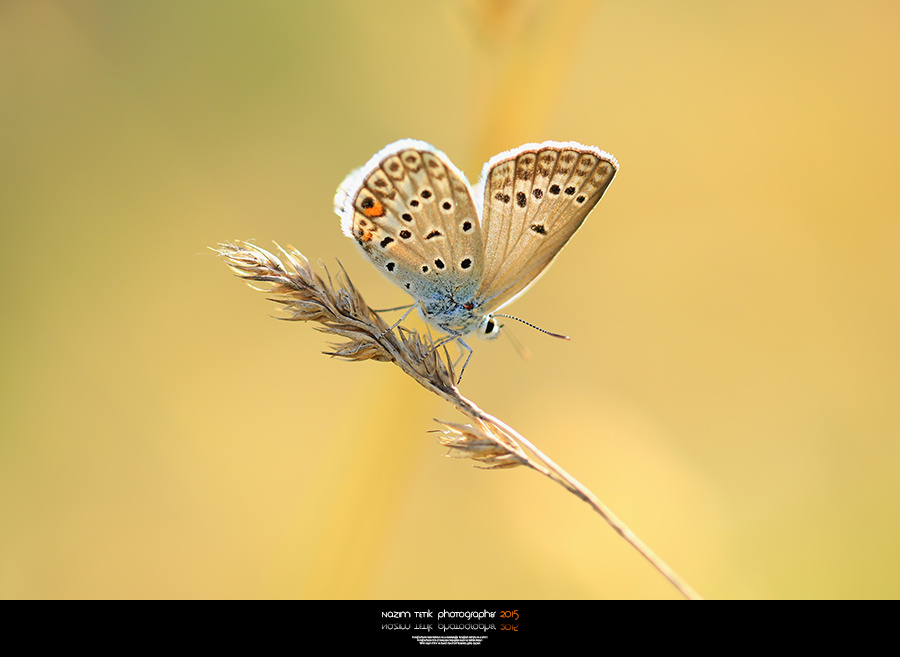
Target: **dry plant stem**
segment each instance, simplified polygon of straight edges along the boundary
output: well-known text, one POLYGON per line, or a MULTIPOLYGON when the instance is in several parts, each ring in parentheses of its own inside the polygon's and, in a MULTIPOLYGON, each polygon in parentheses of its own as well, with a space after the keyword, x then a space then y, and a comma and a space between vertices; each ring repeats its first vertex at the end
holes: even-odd
POLYGON ((459 408, 468 415, 477 417, 486 423, 492 423, 501 428, 508 436, 531 452, 532 459, 526 455, 527 465, 559 484, 589 505, 624 539, 642 555, 688 599, 699 600, 703 598, 630 529, 601 501, 585 486, 570 475, 520 434, 498 419, 486 413, 460 395, 459 408))
POLYGON ((276 295, 272 300, 283 305, 290 315, 285 320, 319 322, 319 330, 346 338, 346 342, 334 345, 329 355, 350 360, 392 361, 421 385, 451 403, 475 424, 465 425, 439 421, 443 426, 441 442, 450 448, 450 456, 472 458, 482 467, 494 469, 527 466, 556 482, 588 504, 688 599, 702 598, 623 523, 589 490, 508 425, 482 410, 458 391, 453 365, 445 348, 438 348, 430 335, 424 336, 401 326, 393 330, 366 303, 346 275, 335 285, 329 275, 327 282, 312 270, 307 259, 295 249, 279 249, 287 265, 279 258, 258 246, 245 242, 221 244, 214 251, 244 280, 269 284, 263 291, 276 295))

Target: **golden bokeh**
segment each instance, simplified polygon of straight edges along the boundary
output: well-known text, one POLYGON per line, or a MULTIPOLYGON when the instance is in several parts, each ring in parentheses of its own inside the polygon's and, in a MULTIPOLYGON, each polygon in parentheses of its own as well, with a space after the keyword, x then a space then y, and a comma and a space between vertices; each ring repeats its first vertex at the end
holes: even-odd
POLYGON ((531 140, 578 140, 613 152, 622 168, 606 196, 545 277, 508 311, 573 341, 552 340, 523 326, 508 327, 532 354, 523 360, 508 339, 478 344, 461 386, 463 393, 522 433, 593 491, 700 593, 711 598, 894 598, 900 594, 900 204, 900 86, 900 5, 874 2, 636 3, 500 1, 278 3, 7 0, 0 5, 0 210, 4 235, 0 492, 0 596, 7 598, 269 597, 406 599, 677 598, 677 592, 580 501, 530 470, 483 471, 443 456, 432 418, 461 421, 458 414, 386 363, 345 363, 322 355, 330 340, 305 324, 272 321, 278 308, 237 280, 207 247, 231 238, 290 244, 334 270, 339 259, 373 306, 392 307, 406 300, 341 234, 331 197, 343 177, 386 144, 406 136, 432 142, 475 180, 488 157, 531 140))

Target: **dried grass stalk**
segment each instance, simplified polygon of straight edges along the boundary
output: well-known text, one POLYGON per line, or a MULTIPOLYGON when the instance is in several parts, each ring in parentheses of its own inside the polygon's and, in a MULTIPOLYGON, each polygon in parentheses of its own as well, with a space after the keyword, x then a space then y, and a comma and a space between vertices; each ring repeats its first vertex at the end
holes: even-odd
POLYGON ((288 316, 280 318, 291 321, 312 321, 318 323, 317 330, 340 337, 344 341, 334 343, 327 355, 353 361, 372 360, 393 362, 422 386, 445 399, 471 420, 471 425, 441 421, 440 442, 449 448, 449 456, 473 459, 480 468, 499 469, 526 466, 550 478, 587 503, 656 568, 688 599, 700 599, 699 595, 629 529, 594 495, 511 427, 482 410, 459 392, 453 364, 445 348, 437 348, 434 338, 402 327, 393 330, 369 307, 343 270, 336 282, 328 274, 323 278, 313 271, 307 259, 296 249, 278 247, 281 258, 250 242, 221 243, 214 250, 233 271, 256 289, 275 296, 270 299, 283 306, 288 316), (264 289, 251 283, 268 284, 264 289))

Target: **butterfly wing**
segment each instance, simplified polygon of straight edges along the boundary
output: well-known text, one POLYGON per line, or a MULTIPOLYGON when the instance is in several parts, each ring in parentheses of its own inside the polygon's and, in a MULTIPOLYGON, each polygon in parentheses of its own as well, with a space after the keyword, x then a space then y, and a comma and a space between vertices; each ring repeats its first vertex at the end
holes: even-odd
POLYGON ((425 142, 407 139, 390 144, 378 153, 362 168, 350 174, 338 190, 335 199, 335 210, 342 218, 342 232, 355 240, 367 257, 391 280, 419 301, 430 302, 444 298, 470 299, 477 288, 483 271, 484 254, 480 224, 470 187, 464 175, 439 151, 425 142))
POLYGON ((610 184, 619 165, 613 156, 597 148, 573 142, 545 142, 540 144, 528 144, 496 156, 487 162, 475 192, 476 198, 483 199, 482 232, 486 255, 483 277, 476 296, 486 313, 495 311, 521 294, 538 279, 584 221, 610 184))

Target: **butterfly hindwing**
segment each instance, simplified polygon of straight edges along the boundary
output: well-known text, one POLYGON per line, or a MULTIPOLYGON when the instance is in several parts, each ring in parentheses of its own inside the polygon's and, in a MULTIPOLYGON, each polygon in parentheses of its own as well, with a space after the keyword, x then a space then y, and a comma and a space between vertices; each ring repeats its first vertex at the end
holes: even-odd
POLYGON ((402 140, 388 146, 377 154, 361 169, 348 176, 335 197, 336 208, 341 216, 344 232, 355 240, 369 259, 393 281, 419 301, 433 301, 444 296, 471 297, 481 279, 484 262, 484 253, 479 220, 469 185, 462 173, 439 151, 424 142, 413 140, 402 140))
POLYGON ((572 142, 545 142, 541 144, 529 144, 495 156, 485 166, 475 194, 483 194, 482 234, 487 255, 482 280, 476 294, 486 313, 493 312, 525 291, 544 271, 576 231, 599 200, 614 177, 618 166, 614 157, 600 149, 572 142))

